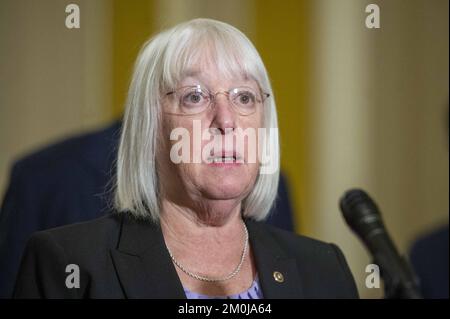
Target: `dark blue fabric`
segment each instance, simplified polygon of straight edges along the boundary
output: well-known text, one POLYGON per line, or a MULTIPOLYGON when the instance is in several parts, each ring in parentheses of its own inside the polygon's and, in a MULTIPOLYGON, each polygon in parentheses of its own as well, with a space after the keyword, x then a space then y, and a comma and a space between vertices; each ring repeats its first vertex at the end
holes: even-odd
POLYGON ((446 226, 418 239, 412 247, 410 255, 411 263, 419 279, 422 293, 424 298, 430 299, 443 298, 449 298, 449 229, 447 224, 446 226))
MULTIPOLYGON (((108 190, 120 132, 120 122, 116 122, 108 128, 68 139, 45 148, 30 155, 16 162, 13 166, 10 179, 10 183, 4 198, 0 214, 0 297, 7 298, 11 295, 21 256, 26 243, 31 234, 37 231, 73 223, 94 219, 103 215, 108 211, 109 199, 111 194, 108 190)), ((276 212, 272 213, 268 223, 287 230, 293 230, 292 214, 284 178, 282 177, 280 183, 276 212)))
POLYGON ((295 231, 294 223, 293 218, 293 211, 291 205, 289 193, 289 186, 287 178, 281 173, 280 176, 280 180, 278 188, 278 194, 273 207, 266 221, 269 224, 285 230, 291 231, 295 231))

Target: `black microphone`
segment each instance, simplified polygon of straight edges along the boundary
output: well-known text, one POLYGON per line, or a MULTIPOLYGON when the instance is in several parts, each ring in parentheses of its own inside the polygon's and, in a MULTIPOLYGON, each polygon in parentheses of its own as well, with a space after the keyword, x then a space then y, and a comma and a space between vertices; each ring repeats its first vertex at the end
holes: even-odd
POLYGON ((418 288, 417 281, 410 266, 405 259, 400 256, 386 229, 382 220, 381 215, 376 204, 363 190, 357 189, 353 189, 346 192, 340 200, 340 208, 347 223, 363 242, 371 253, 374 259, 374 263, 378 265, 385 285, 385 297, 389 299, 393 298, 410 299, 417 299, 422 298, 418 288))

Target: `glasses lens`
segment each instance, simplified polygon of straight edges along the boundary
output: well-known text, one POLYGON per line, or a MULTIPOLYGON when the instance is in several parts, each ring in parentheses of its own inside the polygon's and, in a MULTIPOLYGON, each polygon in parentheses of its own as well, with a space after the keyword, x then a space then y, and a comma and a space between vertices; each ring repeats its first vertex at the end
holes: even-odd
POLYGON ((193 114, 200 113, 208 107, 209 103, 209 93, 204 89, 199 86, 189 87, 183 88, 178 91, 179 99, 179 112, 185 114, 193 114))
POLYGON ((260 97, 250 88, 236 88, 231 90, 230 95, 230 99, 239 112, 243 114, 250 114, 255 112, 257 103, 261 101, 260 97))

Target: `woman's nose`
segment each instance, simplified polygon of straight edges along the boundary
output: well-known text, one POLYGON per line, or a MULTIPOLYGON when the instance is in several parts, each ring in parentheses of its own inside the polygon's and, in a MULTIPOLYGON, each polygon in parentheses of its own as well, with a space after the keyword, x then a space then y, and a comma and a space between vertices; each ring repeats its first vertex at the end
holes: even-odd
POLYGON ((213 119, 210 126, 220 130, 223 135, 227 131, 236 129, 236 125, 237 115, 226 94, 219 94, 221 93, 215 95, 214 102, 213 100, 214 105, 212 105, 213 119))

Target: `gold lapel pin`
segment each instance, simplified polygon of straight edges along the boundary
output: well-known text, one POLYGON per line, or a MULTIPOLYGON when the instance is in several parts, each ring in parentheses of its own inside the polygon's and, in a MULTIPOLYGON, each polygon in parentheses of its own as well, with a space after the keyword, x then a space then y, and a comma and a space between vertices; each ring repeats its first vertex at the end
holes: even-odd
POLYGON ((274 271, 273 274, 273 276, 275 280, 276 281, 280 283, 284 282, 284 277, 282 273, 278 271, 274 271))

